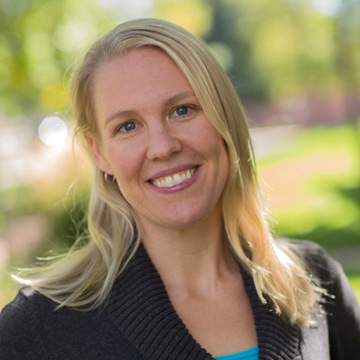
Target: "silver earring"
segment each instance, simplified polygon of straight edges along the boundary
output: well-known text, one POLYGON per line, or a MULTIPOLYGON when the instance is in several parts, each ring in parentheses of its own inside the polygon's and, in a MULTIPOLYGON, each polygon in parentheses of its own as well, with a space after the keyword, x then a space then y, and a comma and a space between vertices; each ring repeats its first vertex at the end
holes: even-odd
POLYGON ((105 171, 104 173, 104 178, 107 183, 115 183, 115 176, 112 175, 108 175, 105 171), (111 176, 111 179, 110 177, 111 176))

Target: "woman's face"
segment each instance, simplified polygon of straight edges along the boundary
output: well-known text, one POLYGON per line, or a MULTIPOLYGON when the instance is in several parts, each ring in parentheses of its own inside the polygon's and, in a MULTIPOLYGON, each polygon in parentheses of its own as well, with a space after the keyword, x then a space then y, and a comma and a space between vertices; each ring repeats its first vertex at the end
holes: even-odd
POLYGON ((99 167, 104 171, 115 176, 119 187, 123 195, 133 208, 139 222, 145 230, 160 228, 187 228, 208 220, 213 215, 222 216, 219 202, 228 174, 228 158, 224 144, 220 136, 207 119, 187 79, 170 58, 160 50, 144 47, 137 49, 133 49, 123 56, 105 63, 94 73, 93 94, 94 107, 99 133, 99 141, 89 138, 89 143, 99 167))

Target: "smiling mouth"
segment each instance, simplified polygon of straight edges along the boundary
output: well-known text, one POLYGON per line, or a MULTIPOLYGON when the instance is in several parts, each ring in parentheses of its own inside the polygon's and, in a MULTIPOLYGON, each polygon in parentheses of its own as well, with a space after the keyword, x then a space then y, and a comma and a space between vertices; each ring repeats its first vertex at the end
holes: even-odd
POLYGON ((183 171, 167 176, 153 180, 151 180, 151 183, 157 187, 162 188, 169 188, 182 183, 190 179, 194 173, 196 169, 196 167, 194 167, 194 168, 183 171))

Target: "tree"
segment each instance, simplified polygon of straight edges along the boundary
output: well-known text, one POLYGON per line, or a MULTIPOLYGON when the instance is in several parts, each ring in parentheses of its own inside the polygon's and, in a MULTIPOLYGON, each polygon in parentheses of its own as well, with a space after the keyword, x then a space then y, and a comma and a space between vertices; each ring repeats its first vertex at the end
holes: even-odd
POLYGON ((22 114, 30 115, 39 112, 55 112, 67 110, 68 104, 66 85, 69 74, 68 70, 72 65, 77 57, 89 43, 93 41, 106 23, 106 30, 111 28, 115 23, 113 19, 101 9, 96 2, 81 0, 74 1, 70 0, 27 0, 2 0, 0 4, 0 93, 1 98, 0 107, 0 112, 11 115, 22 114))

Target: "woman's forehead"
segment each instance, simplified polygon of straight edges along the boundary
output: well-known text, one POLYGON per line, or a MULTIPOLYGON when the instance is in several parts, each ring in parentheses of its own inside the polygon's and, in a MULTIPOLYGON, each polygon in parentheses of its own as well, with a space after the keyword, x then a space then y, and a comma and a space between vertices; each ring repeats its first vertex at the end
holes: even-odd
POLYGON ((93 89, 93 100, 98 119, 108 118, 113 113, 130 110, 139 110, 143 107, 157 106, 165 102, 181 93, 194 93, 192 88, 186 77, 169 56, 162 51, 151 48, 139 48, 129 51, 126 55, 110 60, 98 69, 94 76, 93 89))

